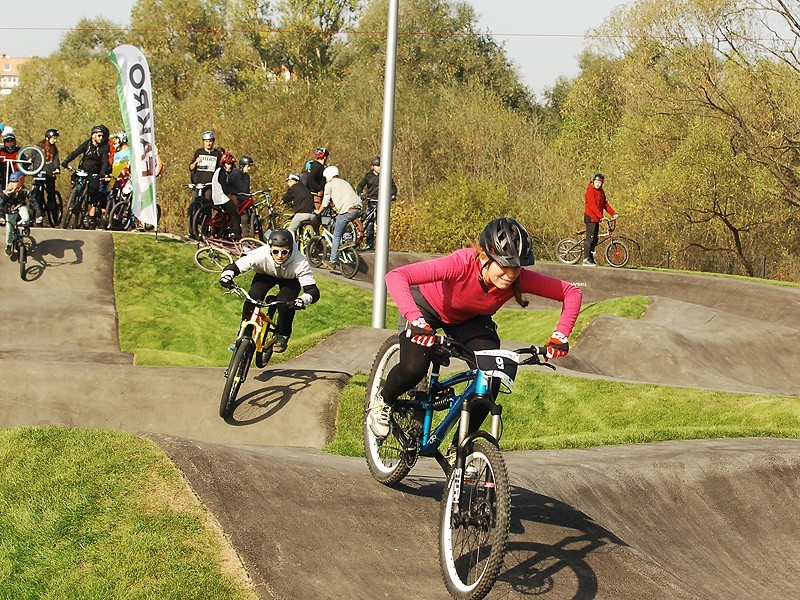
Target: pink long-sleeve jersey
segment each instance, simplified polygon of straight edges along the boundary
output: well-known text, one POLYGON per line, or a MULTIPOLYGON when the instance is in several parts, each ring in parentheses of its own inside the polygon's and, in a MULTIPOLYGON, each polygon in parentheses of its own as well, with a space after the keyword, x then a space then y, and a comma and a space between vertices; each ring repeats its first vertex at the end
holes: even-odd
MULTIPOLYGON (((450 324, 462 323, 478 315, 492 315, 514 296, 513 288, 504 289, 492 288, 485 290, 480 281, 481 265, 473 249, 466 248, 444 257, 408 265, 391 270, 386 276, 387 289, 396 302, 402 315, 410 321, 423 317, 412 296, 411 286, 417 285, 424 297, 445 323, 450 324)), ((556 329, 567 336, 571 333, 580 309, 582 297, 581 290, 570 283, 522 268, 520 273, 519 284, 522 292, 562 301, 563 307, 556 329)))

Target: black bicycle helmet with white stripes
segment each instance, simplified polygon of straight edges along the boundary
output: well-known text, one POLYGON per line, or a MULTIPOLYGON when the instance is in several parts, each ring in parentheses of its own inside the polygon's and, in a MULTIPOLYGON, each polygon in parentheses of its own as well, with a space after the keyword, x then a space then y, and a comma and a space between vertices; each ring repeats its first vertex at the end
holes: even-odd
POLYGON ((532 241, 530 235, 524 227, 514 219, 502 217, 491 221, 484 229, 480 237, 480 246, 492 260, 505 267, 515 267, 530 266, 535 263, 532 241))

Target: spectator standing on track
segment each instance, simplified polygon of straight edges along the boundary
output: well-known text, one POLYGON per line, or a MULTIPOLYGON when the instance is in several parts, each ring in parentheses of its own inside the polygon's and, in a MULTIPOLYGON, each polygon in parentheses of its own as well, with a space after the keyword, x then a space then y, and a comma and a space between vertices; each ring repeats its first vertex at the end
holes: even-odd
MULTIPOLYGON (((84 170, 93 176, 88 178, 89 210, 87 217, 92 223, 96 223, 95 215, 99 206, 104 212, 106 199, 101 185, 110 172, 111 168, 109 138, 109 129, 103 124, 92 127, 90 138, 78 146, 60 165, 64 168, 68 167, 69 163, 80 155, 81 157, 78 168, 84 170)), ((64 210, 68 210, 65 205, 64 210)))
MULTIPOLYGON (((215 135, 213 131, 207 130, 202 133, 202 147, 195 150, 191 163, 189 165, 189 170, 191 174, 191 183, 196 184, 210 184, 214 174, 219 167, 219 162, 224 151, 223 149, 215 148, 215 135)), ((204 191, 204 196, 207 200, 211 200, 211 192, 210 187, 206 187, 204 191)))
MULTIPOLYGON (((44 189, 47 202, 54 205, 56 203, 55 190, 56 192, 55 183, 56 176, 60 171, 60 159, 57 144, 59 133, 57 129, 53 128, 49 128, 45 132, 42 140, 36 145, 42 150, 44 157, 44 162, 41 173, 45 176, 44 189)), ((43 223, 43 208, 41 204, 45 199, 36 196, 34 208, 37 214, 36 225, 43 223)))
POLYGON ((361 212, 361 201, 350 184, 339 176, 339 169, 335 166, 329 166, 323 171, 326 182, 321 208, 317 213, 326 208, 333 202, 337 212, 331 248, 330 259, 332 273, 342 273, 338 263, 338 250, 345 230, 348 224, 360 216, 361 212))
POLYGON ((315 213, 314 197, 308 189, 300 180, 300 176, 295 173, 291 173, 286 179, 289 188, 282 198, 282 202, 286 205, 291 206, 294 213, 290 224, 288 230, 292 235, 295 240, 297 240, 298 231, 304 224, 312 224, 316 221, 317 217, 315 213))
POLYGON ((220 159, 220 167, 214 172, 211 183, 212 197, 214 208, 225 212, 229 216, 234 240, 238 240, 242 237, 241 220, 236 202, 232 199, 236 197, 231 193, 228 181, 229 175, 233 168, 236 161, 235 157, 229 152, 225 152, 220 159))
MULTIPOLYGON (((379 195, 380 163, 380 156, 374 156, 371 161, 371 166, 357 186, 355 191, 360 195, 364 195, 366 199, 366 216, 368 217, 377 211, 379 195)), ((365 231, 365 250, 370 250, 374 248, 375 226, 375 219, 366 218, 368 222, 365 231)), ((392 177, 390 198, 395 200, 397 192, 397 188, 392 177)))
MULTIPOLYGON (((243 155, 239 158, 238 167, 234 165, 229 173, 227 178, 228 194, 237 204, 248 199, 251 195, 251 182, 249 173, 254 166, 254 160, 249 156, 243 155)), ((248 236, 254 237, 250 220, 248 218, 247 222, 242 224, 248 236)))
POLYGON ((605 192, 602 188, 604 183, 604 177, 603 173, 596 173, 585 191, 585 209, 584 220, 586 229, 583 266, 597 266, 593 256, 598 243, 599 225, 604 217, 604 211, 608 212, 612 219, 617 219, 617 214, 607 201, 605 192))
POLYGON ((17 143, 15 133, 12 127, 7 126, 3 129, 2 136, 2 146, 0 146, 0 161, 2 161, 2 172, 0 175, 0 188, 5 188, 9 175, 17 169, 16 164, 11 162, 6 161, 16 160, 21 149, 17 143))

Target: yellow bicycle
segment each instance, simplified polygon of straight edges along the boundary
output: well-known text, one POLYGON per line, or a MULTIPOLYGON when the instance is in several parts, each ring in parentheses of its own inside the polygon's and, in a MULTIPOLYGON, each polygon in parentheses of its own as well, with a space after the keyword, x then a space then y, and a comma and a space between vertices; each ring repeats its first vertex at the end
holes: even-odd
POLYGON ((220 404, 219 413, 222 418, 227 419, 231 417, 236 406, 235 402, 241 386, 247 377, 251 363, 254 357, 256 367, 261 368, 265 367, 273 354, 273 347, 277 335, 278 307, 283 306, 298 310, 294 303, 268 297, 263 301, 253 299, 246 290, 235 284, 227 294, 234 294, 251 303, 254 307, 251 314, 242 323, 237 337, 232 348, 233 354, 228 368, 225 372, 226 382, 220 404))

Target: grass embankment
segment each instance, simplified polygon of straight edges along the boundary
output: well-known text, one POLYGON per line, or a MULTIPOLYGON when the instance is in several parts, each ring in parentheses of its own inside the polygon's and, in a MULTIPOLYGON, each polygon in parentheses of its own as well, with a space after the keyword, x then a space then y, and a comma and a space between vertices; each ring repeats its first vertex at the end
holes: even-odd
MULTIPOLYGON (((135 354, 135 364, 161 366, 226 366, 230 360, 229 345, 236 336, 241 319, 242 300, 235 296, 225 296, 218 282, 218 275, 202 272, 193 263, 194 246, 160 237, 157 243, 149 236, 115 235, 115 285, 121 350, 135 354)), ((289 350, 283 355, 273 355, 272 364, 295 357, 333 333, 349 326, 371 326, 372 294, 342 281, 320 276, 318 283, 321 293, 320 301, 295 316, 289 350)), ((394 326, 397 322, 397 309, 388 308, 386 322, 394 326)), ((239 284, 247 288, 252 278, 252 271, 237 278, 239 284)))
POLYGON ((0 598, 61 598, 106 599, 110 598, 239 599, 255 598, 238 565, 223 569, 221 556, 230 554, 220 533, 211 524, 206 513, 188 489, 177 470, 153 442, 127 434, 92 430, 45 428, 25 428, 0 432, 0 598))

